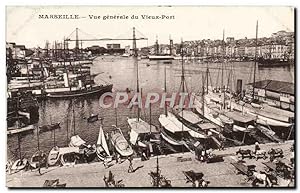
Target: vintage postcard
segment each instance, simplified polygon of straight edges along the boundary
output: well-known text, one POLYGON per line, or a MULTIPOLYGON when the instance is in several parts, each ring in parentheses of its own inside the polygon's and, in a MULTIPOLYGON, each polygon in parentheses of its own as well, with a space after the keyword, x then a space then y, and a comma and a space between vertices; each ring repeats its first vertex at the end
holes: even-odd
POLYGON ((264 6, 258 7, 242 6, 54 6, 6 6, 6 13, 7 139, 6 186, 10 188, 29 188, 33 187, 48 188, 128 188, 132 187, 149 188, 210 188, 221 187, 244 188, 260 187, 264 188, 279 187, 295 188, 295 65, 295 11, 294 7, 264 6))

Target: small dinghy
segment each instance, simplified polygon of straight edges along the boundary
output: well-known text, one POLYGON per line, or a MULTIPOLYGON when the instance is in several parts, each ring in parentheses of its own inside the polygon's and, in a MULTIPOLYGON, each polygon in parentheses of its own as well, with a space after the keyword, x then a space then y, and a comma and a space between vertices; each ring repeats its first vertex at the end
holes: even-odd
POLYGON ((58 162, 60 155, 60 148, 56 146, 52 148, 49 153, 47 161, 49 166, 53 166, 58 163, 58 162))
POLYGON ((55 123, 48 125, 44 125, 39 127, 39 132, 41 133, 54 130, 56 129, 60 129, 61 127, 60 126, 60 122, 56 123, 55 123))
POLYGON ((30 162, 30 166, 35 169, 39 167, 39 163, 40 165, 40 167, 45 167, 47 162, 47 155, 42 151, 38 151, 34 153, 31 158, 30 162))
POLYGON ((63 166, 68 166, 77 164, 76 163, 76 161, 80 159, 80 152, 79 147, 62 147, 64 148, 60 148, 60 161, 63 166))
POLYGON ((91 114, 87 119, 88 124, 89 123, 92 123, 96 121, 98 121, 98 114, 93 115, 95 114, 91 114))
POLYGON ((77 135, 73 136, 72 135, 69 146, 72 147, 79 147, 79 149, 83 151, 85 158, 87 162, 90 162, 94 160, 96 156, 96 146, 94 145, 87 144, 86 142, 77 135))
POLYGON ((27 159, 23 158, 24 159, 19 159, 15 161, 11 167, 11 170, 15 172, 17 172, 21 170, 26 169, 26 166, 27 168, 29 162, 28 161, 27 159))
POLYGON ((103 130, 102 125, 100 127, 97 143, 96 146, 96 152, 97 156, 100 160, 104 161, 105 158, 109 156, 111 156, 109 151, 107 143, 103 130))
POLYGON ((118 128, 115 126, 114 125, 115 129, 111 134, 111 141, 117 152, 123 157, 128 157, 132 155, 133 154, 133 150, 132 148, 127 141, 124 136, 120 128, 118 128))

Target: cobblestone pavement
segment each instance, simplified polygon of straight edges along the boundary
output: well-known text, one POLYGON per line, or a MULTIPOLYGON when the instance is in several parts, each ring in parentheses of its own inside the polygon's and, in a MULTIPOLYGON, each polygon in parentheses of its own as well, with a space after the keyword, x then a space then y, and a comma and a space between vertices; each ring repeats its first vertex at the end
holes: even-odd
MULTIPOLYGON (((17 173, 6 175, 6 181, 7 187, 42 187, 45 180, 50 180, 59 179, 61 183, 66 183, 68 187, 105 187, 103 178, 110 170, 115 176, 115 180, 122 180, 126 187, 151 187, 151 179, 148 173, 151 171, 156 171, 156 157, 152 157, 147 161, 142 161, 138 158, 133 160, 133 166, 136 171, 133 173, 128 173, 129 161, 125 160, 123 163, 117 164, 113 161, 111 166, 106 170, 102 162, 96 162, 88 164, 80 164, 72 166, 55 167, 51 167, 47 169, 43 168, 41 169, 42 175, 39 175, 38 171, 21 171, 17 173)), ((192 153, 180 153, 163 156, 159 156, 159 166, 161 170, 161 174, 171 181, 173 187, 192 187, 192 183, 186 183, 185 177, 182 171, 192 170, 204 173, 204 179, 210 181, 209 187, 249 187, 251 186, 250 182, 247 182, 247 177, 241 174, 237 174, 237 171, 231 163, 239 160, 240 158, 234 153, 240 148, 254 150, 254 145, 251 146, 235 147, 225 149, 221 151, 217 150, 213 151, 214 154, 224 156, 224 162, 212 163, 204 163, 197 161, 192 153), (178 161, 178 157, 185 158, 184 161, 178 161)), ((261 144, 260 148, 267 151, 272 148, 279 148, 283 149, 285 157, 281 160, 289 164, 290 154, 291 154, 289 150, 293 143, 293 141, 287 141, 287 142, 278 144, 278 143, 261 144)), ((257 171, 262 171, 264 168, 263 162, 269 161, 269 157, 265 160, 259 159, 260 160, 245 158, 246 165, 255 164, 257 171)), ((278 182, 283 186, 287 186, 286 182, 282 179, 278 182)))

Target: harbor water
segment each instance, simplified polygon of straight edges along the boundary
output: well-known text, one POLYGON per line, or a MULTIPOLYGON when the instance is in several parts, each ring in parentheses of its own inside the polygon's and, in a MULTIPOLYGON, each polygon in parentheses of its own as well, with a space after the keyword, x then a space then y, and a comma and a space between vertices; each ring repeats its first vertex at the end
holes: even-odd
MULTIPOLYGON (((81 98, 70 100, 48 100, 39 102, 39 121, 36 126, 60 122, 61 128, 56 130, 39 134, 39 146, 42 151, 49 152, 54 145, 61 146, 67 146, 72 135, 77 134, 83 139, 91 144, 95 144, 98 136, 100 121, 89 123, 86 118, 93 114, 97 114, 103 118, 104 132, 108 132, 112 129, 112 125, 116 125, 123 130, 125 137, 128 137, 128 130, 127 117, 135 117, 137 114, 137 109, 133 108, 127 108, 127 105, 120 105, 116 111, 112 108, 104 109, 100 107, 98 98, 81 98)), ((223 70, 223 84, 227 85, 229 74, 230 76, 229 84, 235 89, 237 80, 242 78, 243 88, 248 83, 253 81, 254 62, 237 62, 224 64, 216 63, 201 63, 195 60, 184 60, 185 68, 185 78, 188 91, 196 93, 202 90, 202 79, 208 65, 210 73, 209 82, 215 86, 220 85, 223 70)), ((94 60, 91 66, 91 74, 100 73, 95 79, 96 84, 108 82, 113 84, 113 91, 117 91, 136 90, 136 77, 137 65, 131 57, 127 58, 116 56, 100 56, 94 60)), ((139 74, 139 85, 143 93, 153 92, 162 93, 164 88, 164 69, 166 66, 167 74, 166 78, 168 93, 179 92, 181 71, 181 60, 173 60, 171 64, 167 64, 161 61, 150 61, 147 59, 138 60, 139 74)), ((294 67, 280 67, 276 68, 257 68, 256 80, 274 79, 279 81, 294 82, 294 67)), ((36 130, 34 133, 23 136, 20 139, 22 157, 30 158, 37 149, 38 143, 36 130)), ((8 159, 14 160, 18 158, 18 136, 8 136, 7 143, 8 149, 7 153, 8 159)), ((159 126, 158 119, 159 115, 163 113, 163 109, 159 108, 159 104, 152 105, 152 124, 159 126)), ((149 109, 142 109, 141 115, 144 120, 149 122, 149 109)))

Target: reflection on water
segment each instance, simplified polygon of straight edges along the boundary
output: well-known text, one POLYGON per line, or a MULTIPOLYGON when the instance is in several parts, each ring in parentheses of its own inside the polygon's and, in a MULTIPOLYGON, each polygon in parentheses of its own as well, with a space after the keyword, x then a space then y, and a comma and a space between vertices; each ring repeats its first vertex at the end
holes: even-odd
MULTIPOLYGON (((54 133, 55 135, 55 144, 59 146, 66 146, 71 135, 77 134, 89 143, 96 143, 99 131, 100 121, 92 123, 88 123, 86 119, 90 114, 99 114, 99 117, 104 117, 104 132, 110 131, 111 125, 116 125, 115 111, 113 108, 105 109, 100 108, 97 98, 85 99, 65 100, 49 100, 41 102, 39 111, 40 115, 40 119, 38 125, 50 124, 56 122, 61 122, 61 129, 56 130, 55 133, 51 132, 41 133, 39 137, 40 141, 40 147, 43 151, 48 152, 54 144, 54 133), (74 116, 72 106, 74 106, 74 116)), ((243 79, 243 86, 253 80, 253 62, 240 62, 223 65, 218 63, 203 64, 193 61, 185 61, 185 68, 186 82, 189 92, 196 92, 201 91, 202 73, 206 71, 206 66, 208 66, 210 72, 209 83, 215 86, 220 84, 222 80, 222 68, 223 70, 223 83, 231 85, 235 89, 234 85, 237 79, 243 79), (227 76, 231 77, 229 83, 227 76)), ((136 90, 136 71, 137 67, 132 58, 125 58, 109 56, 110 57, 98 57, 94 62, 91 68, 92 73, 100 73, 95 79, 96 83, 107 82, 111 82, 114 86, 113 91, 124 91, 128 88, 132 90, 136 90)), ((168 92, 178 92, 180 83, 181 65, 181 61, 172 61, 172 64, 165 64, 161 62, 145 60, 138 61, 139 71, 139 84, 142 89, 143 93, 152 92, 163 92, 164 82, 164 66, 167 70, 167 86, 168 92)), ((273 79, 290 82, 294 82, 294 68, 258 68, 256 76, 257 80, 273 79)), ((125 136, 128 136, 127 117, 131 117, 137 114, 136 109, 128 109, 126 105, 121 105, 117 110, 117 125, 122 128, 125 136)), ((37 137, 36 133, 21 137, 21 148, 22 154, 29 158, 37 149, 37 137)), ((17 159, 13 156, 18 155, 16 151, 18 147, 17 140, 17 136, 8 137, 8 158, 17 159)), ((152 105, 152 123, 158 126, 158 115, 164 112, 159 108, 159 104, 152 105)), ((149 109, 143 109, 141 113, 142 117, 145 121, 149 121, 149 109)))

